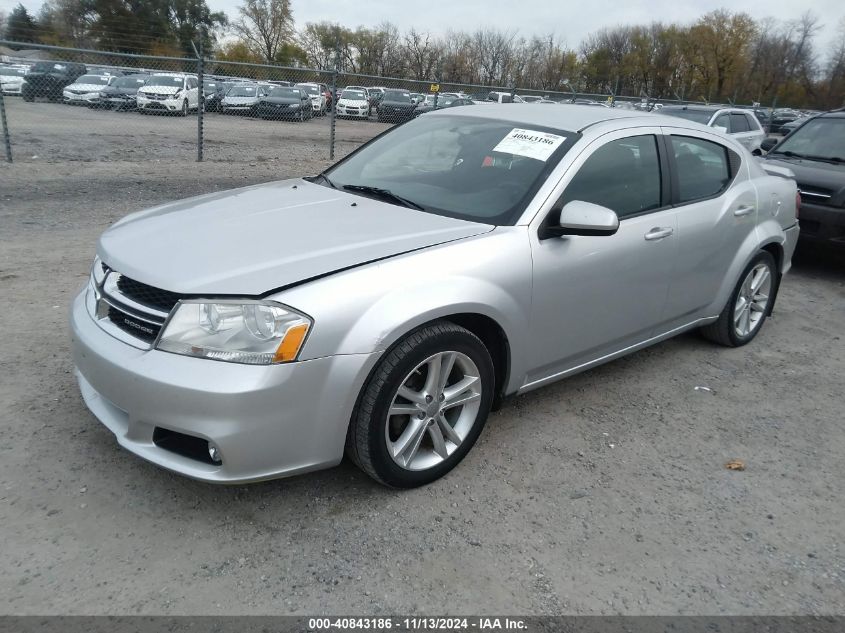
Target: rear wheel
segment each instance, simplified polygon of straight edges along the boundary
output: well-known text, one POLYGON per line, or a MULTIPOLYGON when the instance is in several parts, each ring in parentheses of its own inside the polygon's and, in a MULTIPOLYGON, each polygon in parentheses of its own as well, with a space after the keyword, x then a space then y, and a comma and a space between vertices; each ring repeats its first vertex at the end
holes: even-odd
POLYGON ((181 110, 181 116, 185 118, 188 114, 189 106, 188 101, 187 99, 183 101, 183 102, 181 110))
POLYGON ((448 472, 460 462, 472 447, 483 429, 492 404, 494 388, 494 367, 488 350, 474 334, 453 323, 441 321, 417 330, 398 343, 381 361, 365 386, 351 421, 347 439, 347 454, 362 470, 381 483, 398 488, 410 488, 430 483, 448 472))
POLYGON ((752 260, 744 270, 728 302, 717 321, 701 328, 701 333, 705 338, 725 346, 736 347, 747 344, 757 335, 770 311, 776 287, 776 263, 774 257, 766 251, 761 251, 752 260))

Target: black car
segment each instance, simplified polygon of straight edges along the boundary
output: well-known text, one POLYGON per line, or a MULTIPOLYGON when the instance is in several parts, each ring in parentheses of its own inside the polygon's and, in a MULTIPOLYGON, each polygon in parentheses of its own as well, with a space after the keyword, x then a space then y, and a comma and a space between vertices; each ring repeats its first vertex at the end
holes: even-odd
POLYGON ((468 98, 461 98, 450 95, 444 95, 438 97, 435 105, 434 95, 426 95, 424 99, 415 107, 414 112, 415 117, 430 111, 446 108, 467 105, 475 105, 474 101, 468 98))
POLYGON ((284 119, 304 121, 313 117, 313 110, 310 96, 302 89, 294 87, 275 86, 269 94, 261 98, 257 105, 256 113, 260 118, 279 120, 284 119))
POLYGON ((771 164, 787 168, 795 174, 801 199, 800 214, 800 240, 822 242, 845 248, 845 108, 808 118, 787 137, 778 142, 774 139, 766 139, 761 146, 769 151, 764 160, 771 164))
POLYGON ((227 82, 216 80, 203 80, 204 109, 208 112, 221 112, 221 102, 228 89, 235 84, 232 82, 227 82))
POLYGON ((376 108, 378 121, 382 122, 397 123, 409 120, 414 117, 415 106, 411 98, 409 91, 404 90, 386 89, 380 99, 376 108))
POLYGON ((137 105, 137 90, 145 84, 149 77, 147 74, 134 74, 132 75, 125 75, 118 78, 109 86, 104 86, 99 95, 99 97, 96 101, 91 103, 89 107, 99 109, 130 110, 136 109, 137 105))
POLYGON ((69 62, 62 62, 45 61, 35 63, 26 75, 21 94, 24 101, 32 102, 36 98, 46 98, 52 101, 61 101, 63 97, 63 88, 73 83, 79 77, 87 73, 87 68, 84 64, 69 62))
POLYGON ((802 114, 798 111, 786 108, 774 110, 769 121, 768 130, 769 133, 787 133, 783 128, 784 125, 802 117, 802 114))

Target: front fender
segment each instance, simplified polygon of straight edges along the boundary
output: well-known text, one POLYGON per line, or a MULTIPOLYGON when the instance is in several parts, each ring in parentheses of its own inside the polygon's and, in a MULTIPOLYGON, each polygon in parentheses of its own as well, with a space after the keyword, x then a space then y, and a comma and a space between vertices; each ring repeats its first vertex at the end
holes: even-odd
POLYGON ((469 313, 482 315, 495 321, 507 336, 511 351, 510 379, 511 383, 524 373, 526 342, 531 304, 531 260, 526 227, 500 227, 492 232, 413 252, 339 273, 282 292, 272 298, 311 315, 315 322, 301 355, 303 360, 338 354, 372 353, 386 350, 409 332, 427 322, 452 315, 469 313))

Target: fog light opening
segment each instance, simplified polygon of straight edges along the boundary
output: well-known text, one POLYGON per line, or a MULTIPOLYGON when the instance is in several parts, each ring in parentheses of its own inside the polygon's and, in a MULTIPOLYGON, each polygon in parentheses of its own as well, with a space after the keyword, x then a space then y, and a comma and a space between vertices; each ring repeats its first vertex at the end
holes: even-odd
POLYGON ((208 452, 210 460, 215 464, 222 464, 222 460, 220 457, 220 453, 218 447, 214 443, 210 442, 208 444, 208 452))

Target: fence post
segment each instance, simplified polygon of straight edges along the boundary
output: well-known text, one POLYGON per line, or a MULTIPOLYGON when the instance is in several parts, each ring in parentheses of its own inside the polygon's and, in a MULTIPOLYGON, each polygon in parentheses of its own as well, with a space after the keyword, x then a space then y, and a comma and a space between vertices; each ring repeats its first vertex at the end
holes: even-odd
POLYGON ((13 163, 9 131, 6 114, 4 97, 0 89, 0 122, 2 122, 2 128, 6 159, 6 162, 13 163))
POLYGON ((199 28, 199 48, 194 50, 197 54, 197 71, 198 93, 197 118, 197 162, 203 162, 203 146, 204 138, 203 134, 204 116, 204 106, 205 100, 203 79, 204 75, 204 59, 203 42, 204 36, 203 29, 199 28))
POLYGON ((330 146, 329 159, 334 161, 335 155, 336 114, 339 97, 337 90, 337 83, 339 68, 339 41, 335 53, 335 62, 332 74, 332 89, 331 89, 333 101, 330 116, 330 146))

